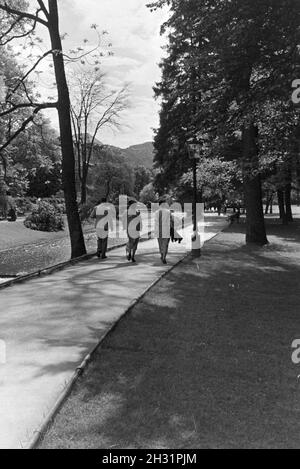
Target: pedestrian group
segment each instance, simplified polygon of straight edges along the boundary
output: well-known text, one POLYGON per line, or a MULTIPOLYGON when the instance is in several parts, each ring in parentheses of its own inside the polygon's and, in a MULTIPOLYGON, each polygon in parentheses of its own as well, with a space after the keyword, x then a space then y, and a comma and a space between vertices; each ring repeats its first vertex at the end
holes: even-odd
MULTIPOLYGON (((170 241, 180 243, 183 239, 176 230, 175 215, 168 207, 164 198, 159 201, 159 207, 154 216, 154 232, 158 242, 159 251, 162 263, 167 264, 167 257, 170 241)), ((137 208, 137 201, 132 198, 128 199, 126 210, 125 210, 121 217, 121 221, 127 234, 128 240, 126 247, 126 256, 128 261, 137 262, 135 258, 139 243, 143 226, 141 214, 137 208)), ((91 217, 95 219, 95 223, 97 236, 97 256, 102 259, 107 259, 107 254, 109 232, 114 230, 113 218, 114 219, 110 204, 108 204, 106 198, 102 198, 93 210, 91 217)))

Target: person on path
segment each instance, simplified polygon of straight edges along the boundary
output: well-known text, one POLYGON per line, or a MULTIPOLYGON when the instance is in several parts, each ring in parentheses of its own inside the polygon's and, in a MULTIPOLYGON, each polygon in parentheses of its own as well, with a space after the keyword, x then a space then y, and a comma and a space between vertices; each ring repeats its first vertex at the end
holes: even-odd
POLYGON ((123 226, 125 230, 126 228, 128 238, 128 242, 126 246, 126 255, 128 261, 136 262, 135 256, 140 238, 140 233, 142 230, 142 220, 140 212, 136 208, 137 201, 133 199, 128 201, 128 206, 123 216, 123 226))
POLYGON ((180 245, 183 240, 182 236, 179 234, 176 228, 177 228, 178 224, 174 210, 171 210, 170 230, 170 235, 172 243, 177 242, 178 242, 180 245))
POLYGON ((103 198, 95 207, 91 215, 91 217, 96 219, 95 225, 97 236, 97 254, 98 258, 106 259, 107 257, 106 255, 107 251, 109 230, 113 230, 114 226, 113 225, 113 218, 110 206, 107 202, 107 198, 103 198))
POLYGON ((171 234, 171 212, 169 208, 164 199, 159 201, 159 208, 155 214, 155 235, 158 240, 159 250, 161 258, 163 264, 167 264, 166 255, 167 257, 171 234))

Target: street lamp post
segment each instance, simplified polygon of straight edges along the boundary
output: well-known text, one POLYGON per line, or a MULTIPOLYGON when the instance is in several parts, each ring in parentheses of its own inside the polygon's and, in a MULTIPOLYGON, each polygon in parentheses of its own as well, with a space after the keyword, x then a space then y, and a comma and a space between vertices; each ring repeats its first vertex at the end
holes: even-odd
POLYGON ((198 228, 197 211, 198 196, 197 183, 197 161, 199 157, 198 154, 198 144, 193 142, 187 142, 189 154, 192 160, 193 185, 193 207, 192 211, 193 225, 193 231, 191 241, 192 247, 191 252, 193 257, 201 257, 201 240, 198 228))
POLYGON ((193 231, 196 232, 197 230, 198 225, 197 224, 197 211, 196 213, 197 207, 198 198, 197 181, 197 161, 194 155, 193 162, 193 231))

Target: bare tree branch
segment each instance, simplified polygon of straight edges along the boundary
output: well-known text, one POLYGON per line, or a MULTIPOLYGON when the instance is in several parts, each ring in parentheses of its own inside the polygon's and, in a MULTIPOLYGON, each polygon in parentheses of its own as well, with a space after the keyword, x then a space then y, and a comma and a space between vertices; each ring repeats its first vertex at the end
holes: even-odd
POLYGON ((94 48, 87 51, 82 54, 75 57, 71 57, 71 56, 65 53, 63 53, 64 58, 67 59, 67 62, 72 63, 76 62, 86 57, 91 55, 94 52, 99 51, 99 49, 101 45, 101 38, 99 33, 97 32, 98 39, 98 43, 94 48))
POLYGON ((41 10, 37 10, 36 14, 29 14, 31 13, 21 11, 17 9, 12 8, 7 5, 7 3, 0 3, 0 9, 12 15, 18 16, 21 19, 25 18, 38 22, 43 25, 47 27, 49 26, 47 21, 44 20, 39 17, 38 14, 41 10))
POLYGON ((30 123, 34 121, 35 116, 43 109, 50 108, 56 108, 58 104, 54 103, 44 103, 46 104, 41 104, 34 110, 32 115, 25 120, 20 127, 0 148, 0 155, 11 143, 14 140, 25 130, 30 123))
POLYGON ((28 108, 41 108, 45 109, 50 108, 57 108, 58 104, 57 102, 55 103, 38 103, 30 102, 28 103, 22 103, 14 105, 9 109, 0 113, 0 118, 8 115, 18 110, 28 108))
POLYGON ((28 36, 30 36, 30 34, 32 34, 36 26, 36 24, 34 24, 30 30, 25 33, 19 35, 15 35, 11 37, 9 37, 5 40, 4 41, 2 40, 6 35, 8 33, 3 34, 0 39, 1 41, 0 45, 3 46, 7 45, 7 44, 16 39, 24 38, 28 36))
POLYGON ((49 19, 49 13, 45 5, 43 0, 37 0, 40 6, 40 7, 47 19, 49 19))
POLYGON ((24 82, 28 77, 36 68, 44 58, 45 58, 53 52, 52 50, 49 50, 43 54, 36 62, 26 74, 20 79, 18 83, 15 87, 10 93, 7 98, 8 99, 10 99, 12 96, 24 82))
POLYGON ((32 98, 29 94, 29 92, 27 88, 26 84, 23 80, 22 85, 23 88, 25 93, 28 100, 28 102, 33 103, 32 98))
POLYGON ((14 21, 10 26, 8 30, 1 34, 0 38, 2 41, 2 38, 6 36, 20 23, 22 19, 20 18, 16 18, 18 19, 14 21))
POLYGON ((82 181, 82 176, 81 157, 81 150, 80 145, 81 147, 81 142, 80 127, 78 123, 78 119, 72 106, 71 107, 71 116, 72 124, 74 132, 74 136, 75 144, 77 151, 78 172, 79 180, 82 181))
POLYGON ((81 186, 81 192, 82 202, 85 202, 87 180, 93 154, 96 139, 99 132, 102 127, 109 125, 116 128, 120 126, 118 119, 121 113, 128 105, 126 92, 128 88, 125 86, 119 91, 109 89, 104 81, 105 75, 97 70, 91 71, 80 73, 71 82, 71 87, 73 92, 72 109, 72 121, 74 142, 77 152, 78 165, 77 170, 81 186))

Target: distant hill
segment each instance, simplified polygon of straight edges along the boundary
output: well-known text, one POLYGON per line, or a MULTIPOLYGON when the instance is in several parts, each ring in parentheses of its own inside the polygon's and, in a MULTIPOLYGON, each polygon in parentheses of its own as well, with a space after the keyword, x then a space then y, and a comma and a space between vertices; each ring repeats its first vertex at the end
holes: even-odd
POLYGON ((132 167, 143 166, 147 168, 152 168, 153 163, 154 151, 153 142, 147 142, 142 144, 131 146, 127 149, 123 149, 122 152, 128 164, 132 167))
POLYGON ((128 147, 129 148, 123 149, 110 145, 103 145, 100 141, 96 139, 96 147, 108 149, 112 157, 117 157, 115 158, 123 157, 128 166, 135 168, 138 166, 143 166, 146 168, 151 169, 153 165, 154 147, 152 142, 148 142, 128 147))

